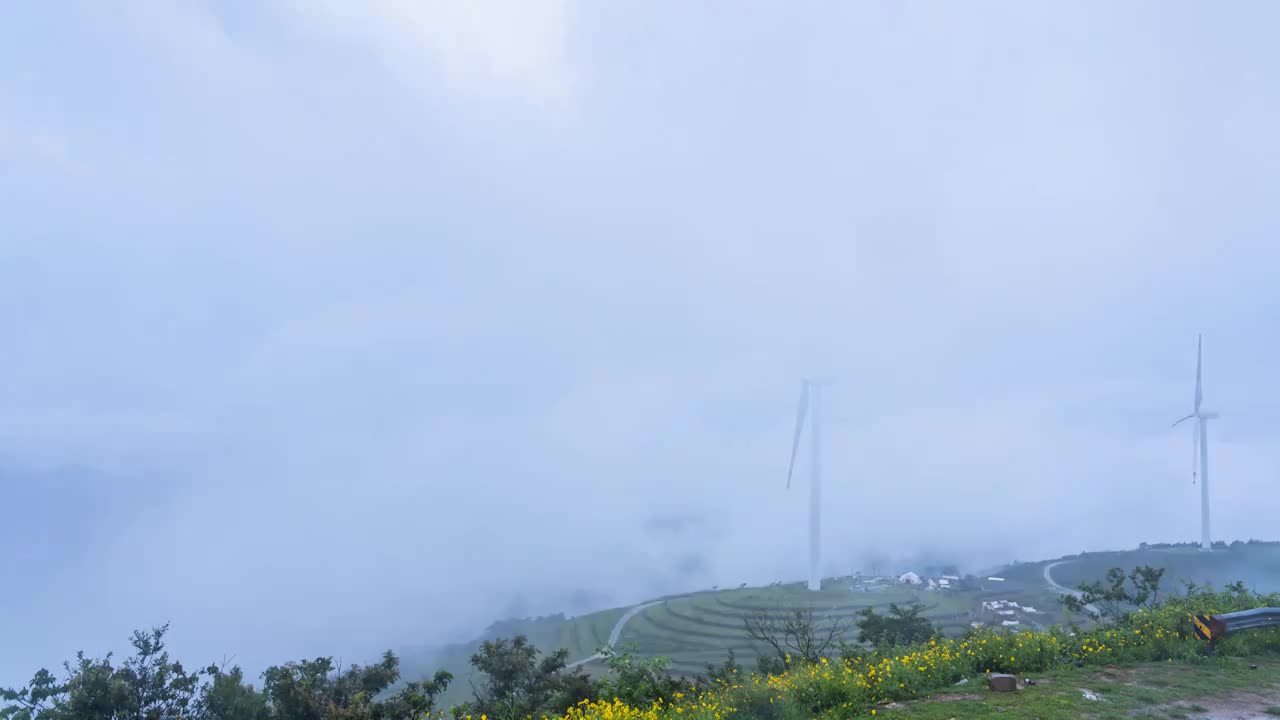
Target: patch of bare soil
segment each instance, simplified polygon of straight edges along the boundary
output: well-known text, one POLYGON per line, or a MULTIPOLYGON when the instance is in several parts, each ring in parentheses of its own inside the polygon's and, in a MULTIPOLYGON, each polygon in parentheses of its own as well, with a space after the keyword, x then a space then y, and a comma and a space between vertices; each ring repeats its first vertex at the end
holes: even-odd
POLYGON ((1181 709, 1187 713, 1187 717, 1196 720, 1275 720, 1276 716, 1265 711, 1269 708, 1280 706, 1280 690, 1270 689, 1261 692, 1239 691, 1228 695, 1187 702, 1180 702, 1166 707, 1181 709))
POLYGON ((929 702, 949 702, 975 700, 983 700, 982 696, 972 693, 943 693, 929 697, 929 702))
POLYGON ((1094 674, 1098 677, 1107 681, 1120 683, 1131 684, 1140 671, 1136 668, 1128 667, 1106 666, 1094 674))

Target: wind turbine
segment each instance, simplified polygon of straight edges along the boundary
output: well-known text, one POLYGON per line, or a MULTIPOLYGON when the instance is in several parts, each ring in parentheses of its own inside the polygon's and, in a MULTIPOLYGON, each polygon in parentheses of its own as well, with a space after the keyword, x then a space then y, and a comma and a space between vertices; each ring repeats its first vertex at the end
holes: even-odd
MULTIPOLYGON (((1193 457, 1198 457, 1199 465, 1199 480, 1201 492, 1201 551, 1211 551, 1209 503, 1207 428, 1208 421, 1219 417, 1217 413, 1202 410, 1202 339, 1198 335, 1197 346, 1197 360, 1193 412, 1174 423, 1174 427, 1183 422, 1192 419, 1196 420, 1196 438, 1193 442, 1193 457)), ((1195 467, 1193 461, 1193 482, 1195 482, 1195 467)))
POLYGON ((802 385, 787 479, 787 488, 790 488, 806 417, 810 419, 811 460, 810 465, 810 548, 808 590, 819 591, 821 587, 820 563, 821 559, 820 542, 821 533, 820 514, 821 490, 821 388, 831 383, 830 379, 810 378, 802 381, 802 385))

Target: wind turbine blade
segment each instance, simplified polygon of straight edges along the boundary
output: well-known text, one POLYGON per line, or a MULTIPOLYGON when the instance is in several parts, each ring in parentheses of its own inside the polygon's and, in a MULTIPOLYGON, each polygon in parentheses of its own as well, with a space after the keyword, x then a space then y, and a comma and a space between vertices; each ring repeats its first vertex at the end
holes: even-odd
POLYGON ((1194 406, 1194 410, 1197 415, 1200 412, 1202 399, 1202 338, 1198 334, 1197 347, 1197 360, 1195 386, 1194 406))
POLYGON ((1196 414, 1192 414, 1184 417, 1175 422, 1171 427, 1175 427, 1185 421, 1194 418, 1196 414))
POLYGON ((790 488, 794 469, 803 428, 808 409, 808 384, 807 382, 802 385, 802 390, 797 413, 797 417, 793 439, 793 444, 787 476, 787 488, 790 488))

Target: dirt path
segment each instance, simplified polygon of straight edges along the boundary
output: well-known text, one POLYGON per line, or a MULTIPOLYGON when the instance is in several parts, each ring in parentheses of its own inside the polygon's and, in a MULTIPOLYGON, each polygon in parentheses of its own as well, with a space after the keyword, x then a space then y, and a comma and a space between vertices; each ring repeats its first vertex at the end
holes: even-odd
POLYGON ((1183 702, 1158 708, 1151 710, 1180 711, 1190 720, 1274 720, 1277 716, 1275 711, 1280 709, 1280 691, 1270 689, 1259 692, 1237 691, 1227 696, 1212 698, 1204 698, 1194 702, 1183 702))

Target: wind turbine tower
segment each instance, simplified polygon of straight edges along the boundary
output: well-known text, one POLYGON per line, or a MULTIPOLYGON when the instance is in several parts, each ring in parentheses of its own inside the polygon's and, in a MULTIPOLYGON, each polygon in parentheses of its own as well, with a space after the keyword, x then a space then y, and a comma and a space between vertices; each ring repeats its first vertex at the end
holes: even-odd
POLYGON ((790 488, 805 422, 808 417, 810 424, 811 457, 810 466, 810 487, 809 568, 808 589, 815 592, 821 590, 821 463, 822 437, 821 428, 822 388, 830 384, 831 380, 823 378, 811 378, 803 380, 793 440, 793 444, 788 471, 787 488, 790 488))
MULTIPOLYGON (((1211 552, 1209 497, 1208 449, 1207 438, 1207 426, 1209 420, 1217 419, 1220 415, 1202 409, 1202 340, 1198 335, 1197 348, 1197 358, 1193 412, 1174 423, 1174 427, 1185 421, 1194 419, 1196 423, 1196 436, 1193 442, 1193 458, 1198 458, 1198 471, 1201 494, 1201 552, 1211 552)), ((1193 484, 1196 477, 1195 463, 1193 460, 1193 484)))

